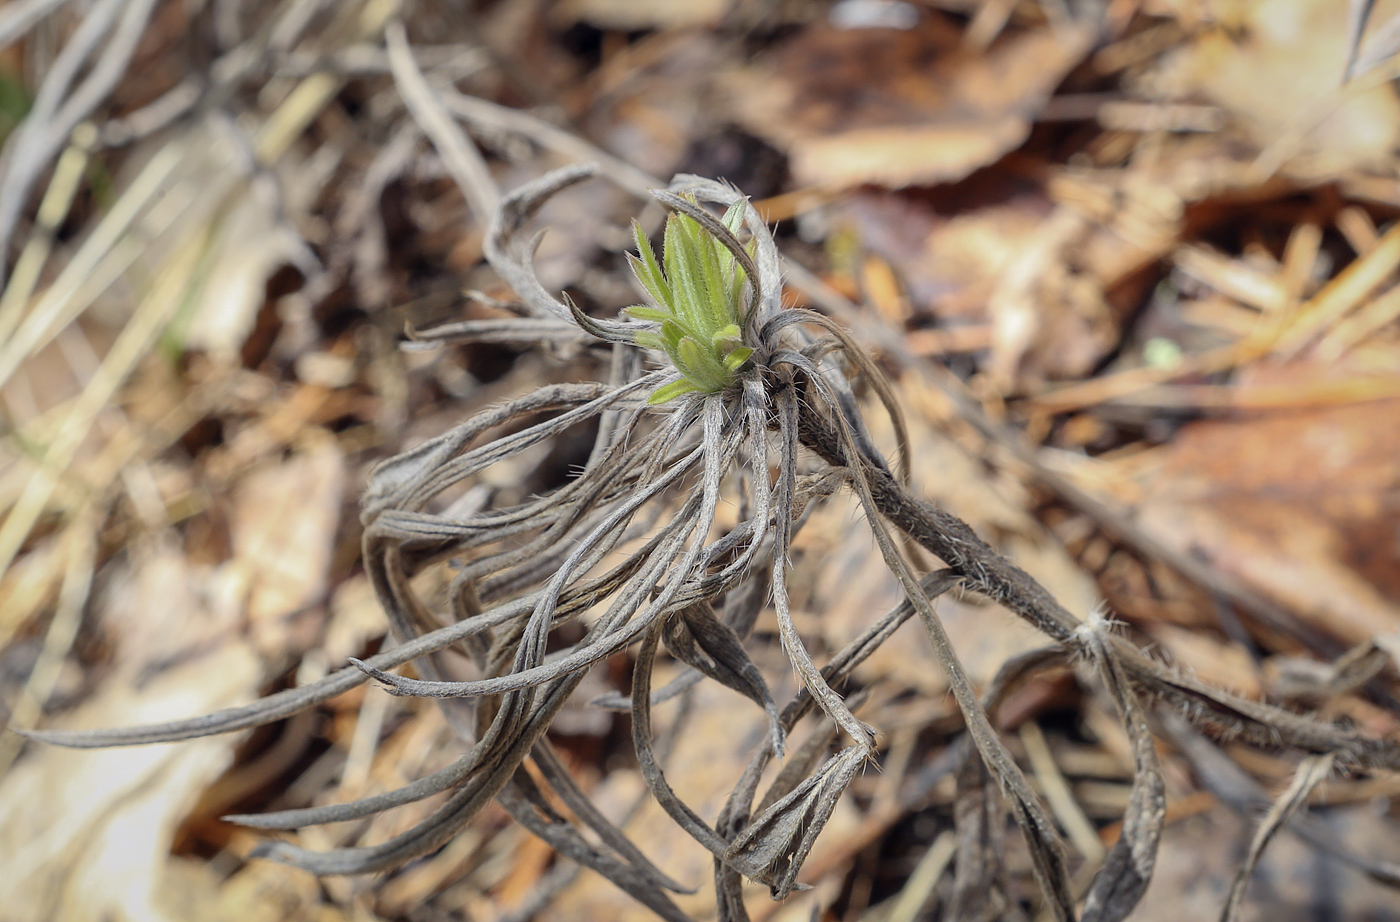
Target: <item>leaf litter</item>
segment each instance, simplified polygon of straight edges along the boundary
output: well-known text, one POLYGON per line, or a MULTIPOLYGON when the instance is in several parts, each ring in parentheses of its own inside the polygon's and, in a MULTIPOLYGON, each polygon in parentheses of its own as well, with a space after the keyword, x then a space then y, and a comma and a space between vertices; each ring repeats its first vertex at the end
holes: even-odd
MULTIPOLYGON (((1 69, 34 98, 1 164, 0 235, 11 239, 0 306, 0 396, 4 397, 2 681, 12 726, 112 727, 189 716, 153 733, 46 732, 72 745, 249 732, 150 750, 141 792, 79 775, 121 765, 115 752, 71 753, 6 736, 0 792, 28 878, 17 918, 183 917, 408 918, 423 907, 473 918, 824 918, 1173 916, 1175 895, 1149 883, 1203 816, 1258 826, 1234 854, 1264 868, 1294 829, 1327 861, 1309 901, 1336 899, 1348 835, 1321 834, 1310 812, 1362 838, 1355 810, 1393 788, 1395 593, 1387 557, 1394 491, 1386 418, 1395 380, 1393 88, 1384 81, 1392 13, 1384 3, 1157 6, 934 3, 798 12, 756 6, 622 22, 607 3, 449 10, 390 3, 179 7, 112 0, 81 11, 58 1, 0 10, 1 69), (668 367, 641 356, 624 259, 633 215, 648 236, 677 209, 750 258, 736 382, 645 407, 668 367), (682 174, 648 207, 646 190, 669 186, 651 173, 725 175, 749 197, 741 230, 683 195, 728 207, 739 192, 682 174), (249 852, 323 871, 377 871, 312 887, 249 852), (1232 743, 1212 763, 1173 713, 1232 743), (550 723, 588 689, 603 719, 550 723), (593 161, 626 195, 574 171, 545 175, 561 161, 593 161), (307 826, 289 840, 241 830, 218 816, 268 828, 307 826), (1241 672, 1241 699, 1197 680, 1241 672), (43 361, 79 383, 55 399, 43 361), (1138 652, 1143 638, 1161 638, 1176 664, 1138 652), (191 35, 208 45, 204 59, 172 56, 191 35), (878 404, 914 410, 905 435, 878 404), (1094 607, 1093 577, 1117 620, 1094 607), (862 98, 855 120, 831 113, 862 98)), ((1230 860, 1209 866, 1223 919, 1281 904, 1230 860)))

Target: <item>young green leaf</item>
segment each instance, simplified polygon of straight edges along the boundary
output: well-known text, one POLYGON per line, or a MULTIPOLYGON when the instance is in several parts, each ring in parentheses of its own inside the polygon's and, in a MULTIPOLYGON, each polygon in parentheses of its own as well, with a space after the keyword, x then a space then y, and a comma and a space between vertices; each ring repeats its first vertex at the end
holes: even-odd
MULTIPOLYGON (((648 401, 656 405, 688 392, 717 393, 730 386, 755 350, 743 343, 743 327, 746 311, 743 294, 747 274, 733 253, 696 219, 680 212, 669 215, 663 234, 663 253, 660 261, 638 225, 633 227, 638 253, 628 258, 638 279, 655 304, 629 307, 624 311, 634 319, 658 323, 660 329, 639 331, 634 340, 639 346, 664 352, 683 380, 660 388, 648 401)), ((733 234, 740 232, 747 203, 740 201, 726 211, 722 225, 733 234)))

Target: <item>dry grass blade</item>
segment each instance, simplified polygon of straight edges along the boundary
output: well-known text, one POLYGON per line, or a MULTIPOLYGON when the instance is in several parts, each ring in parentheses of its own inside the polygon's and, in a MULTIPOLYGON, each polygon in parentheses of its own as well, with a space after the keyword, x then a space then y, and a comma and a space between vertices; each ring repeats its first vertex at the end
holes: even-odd
POLYGON ((35 231, 24 245, 0 297, 0 340, 9 341, 23 318, 24 311, 37 285, 54 246, 56 233, 67 216, 89 164, 89 153, 95 141, 96 128, 85 122, 75 129, 71 143, 58 159, 53 174, 35 217, 35 231))
POLYGON ((481 155, 455 124, 419 70, 412 54, 402 22, 395 20, 386 25, 385 36, 389 63, 402 96, 412 115, 442 154, 445 162, 454 179, 467 197, 480 222, 484 222, 496 211, 500 197, 487 165, 481 155))
MULTIPOLYGON (((0 253, 6 253, 32 187, 78 126, 102 103, 126 70, 155 5, 155 0, 103 0, 94 5, 62 50, 48 72, 23 123, 7 142, 3 173, 0 177, 0 253), (73 83, 86 67, 86 71, 75 89, 73 83)), ((0 266, 0 283, 9 275, 0 266)))
POLYGON ((957 849, 957 837, 952 831, 944 831, 935 839, 919 862, 905 887, 898 896, 884 922, 914 922, 919 916, 939 880, 945 872, 957 849))
POLYGON ((44 17, 69 1, 67 0, 22 0, 9 4, 0 14, 0 48, 4 48, 19 38, 44 17))
POLYGON ((1393 16, 1378 26, 1368 40, 1362 41, 1375 7, 1375 0, 1351 0, 1349 5, 1348 28, 1348 55, 1342 82, 1358 80, 1381 66, 1400 52, 1400 16, 1393 16))
POLYGON ((1358 68, 1358 58, 1364 33, 1375 5, 1375 0, 1349 0, 1348 7, 1347 42, 1347 59, 1343 74, 1343 83, 1364 72, 1358 68))
POLYGON ((121 247, 125 237, 153 202, 158 202, 169 188, 171 178, 191 152, 186 144, 172 142, 153 157, 28 313, 22 314, 25 299, 7 296, 5 304, 6 315, 0 319, 0 328, 13 333, 0 344, 0 384, 9 381, 24 360, 48 343, 76 316, 88 306, 101 288, 128 267, 137 256, 132 247, 121 247))
MULTIPOLYGON (((97 557, 96 530, 83 516, 68 534, 80 545, 70 557, 63 577, 55 613, 45 634, 42 651, 25 684, 23 695, 11 713, 5 729, 19 731, 26 730, 42 712, 44 704, 56 683, 63 659, 76 639, 84 607, 88 600, 97 557)), ((0 737, 0 775, 6 773, 18 752, 21 736, 0 737)))
MULTIPOLYGON (((1229 757, 1176 714, 1168 712, 1159 715, 1172 742, 1190 761, 1206 790, 1241 816, 1253 818, 1273 805, 1274 801, 1262 785, 1232 761, 1229 757)), ((1400 887, 1400 865, 1358 853, 1341 842, 1332 831, 1305 814, 1295 814, 1288 819, 1289 828, 1310 845, 1343 863, 1359 870, 1380 883, 1393 887, 1400 887)))
POLYGON ((1044 733, 1036 721, 1028 721, 1020 727, 1019 734, 1029 767, 1038 783, 1038 789, 1073 849, 1084 857, 1086 866, 1100 867, 1106 857, 1106 850, 1101 841, 1097 830, 1084 811, 1059 765, 1044 733))
POLYGON ((1326 755, 1303 759, 1289 786, 1272 806, 1257 828, 1244 861, 1237 874, 1220 917, 1221 922, 1235 922, 1243 906, 1249 883, 1259 860, 1271 839, 1306 802, 1310 794, 1331 772, 1336 761, 1333 756, 1326 755))

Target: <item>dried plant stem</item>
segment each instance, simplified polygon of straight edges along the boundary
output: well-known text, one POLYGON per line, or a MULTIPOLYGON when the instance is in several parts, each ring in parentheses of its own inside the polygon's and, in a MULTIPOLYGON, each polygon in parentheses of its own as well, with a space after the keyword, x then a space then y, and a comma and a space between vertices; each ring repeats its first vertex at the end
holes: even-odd
POLYGON ((483 157, 455 124, 437 96, 428 84, 413 57, 402 22, 396 19, 386 24, 385 33, 388 60, 398 88, 418 124, 428 132, 454 179, 467 194, 473 210, 483 225, 495 213, 499 205, 500 196, 483 157))

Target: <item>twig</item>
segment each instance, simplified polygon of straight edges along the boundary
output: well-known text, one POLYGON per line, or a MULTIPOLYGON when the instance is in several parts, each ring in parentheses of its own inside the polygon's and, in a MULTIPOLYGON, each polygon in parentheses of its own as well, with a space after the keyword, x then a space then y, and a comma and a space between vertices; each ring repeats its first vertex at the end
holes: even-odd
POLYGON ((385 33, 390 65, 397 85, 409 110, 442 155, 445 164, 471 205, 479 223, 484 225, 496 214, 500 201, 500 196, 483 157, 453 122, 419 70, 409 46, 402 22, 396 19, 386 26, 385 33))

